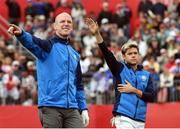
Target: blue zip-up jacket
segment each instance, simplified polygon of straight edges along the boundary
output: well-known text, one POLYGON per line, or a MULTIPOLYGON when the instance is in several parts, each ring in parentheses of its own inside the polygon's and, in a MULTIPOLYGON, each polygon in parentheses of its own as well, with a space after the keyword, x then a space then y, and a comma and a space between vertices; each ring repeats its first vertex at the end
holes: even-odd
POLYGON ((135 71, 127 64, 122 62, 118 62, 114 56, 111 51, 108 50, 104 43, 100 43, 99 46, 110 69, 114 77, 115 87, 115 98, 116 98, 113 111, 113 115, 120 115, 128 117, 134 120, 141 121, 145 122, 146 116, 147 102, 153 102, 153 101, 155 97, 155 90, 152 84, 151 78, 149 72, 145 71, 141 65, 138 65, 138 67, 136 71, 135 71), (117 88, 118 84, 126 84, 125 81, 126 79, 131 85, 140 90, 144 93, 143 94, 141 98, 136 95, 137 94, 127 93, 120 93, 117 88))
POLYGON ((73 49, 69 43, 69 41, 67 40, 62 39, 57 36, 54 36, 54 37, 47 40, 42 40, 28 33, 23 31, 22 35, 17 37, 17 38, 25 48, 27 48, 36 58, 37 73, 38 83, 38 105, 39 107, 44 106, 48 106, 64 108, 75 108, 81 110, 81 111, 87 109, 84 90, 83 85, 81 84, 82 76, 81 78, 82 72, 81 74, 80 59, 79 54, 73 49))

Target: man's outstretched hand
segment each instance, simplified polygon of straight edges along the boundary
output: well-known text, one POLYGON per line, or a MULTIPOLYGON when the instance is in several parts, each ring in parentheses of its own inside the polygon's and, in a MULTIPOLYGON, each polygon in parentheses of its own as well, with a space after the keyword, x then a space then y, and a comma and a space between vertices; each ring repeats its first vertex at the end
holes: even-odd
POLYGON ((15 34, 15 36, 19 36, 22 35, 22 31, 21 28, 14 24, 10 24, 8 29, 8 33, 9 33, 14 36, 15 34))
POLYGON ((96 34, 97 34, 99 30, 97 22, 94 21, 90 18, 85 18, 85 22, 91 32, 91 33, 96 34))
POLYGON ((99 28, 97 22, 96 22, 90 18, 85 18, 85 22, 89 29, 91 33, 95 35, 98 45, 99 44, 103 42, 103 39, 100 33, 99 28))

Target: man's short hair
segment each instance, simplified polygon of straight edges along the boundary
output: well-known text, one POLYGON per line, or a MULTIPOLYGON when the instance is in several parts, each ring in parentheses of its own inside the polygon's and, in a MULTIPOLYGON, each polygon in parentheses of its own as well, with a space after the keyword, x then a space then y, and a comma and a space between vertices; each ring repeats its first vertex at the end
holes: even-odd
POLYGON ((133 48, 137 48, 138 52, 139 52, 138 44, 134 41, 128 41, 128 42, 124 44, 121 48, 121 51, 123 55, 127 52, 128 49, 133 48))

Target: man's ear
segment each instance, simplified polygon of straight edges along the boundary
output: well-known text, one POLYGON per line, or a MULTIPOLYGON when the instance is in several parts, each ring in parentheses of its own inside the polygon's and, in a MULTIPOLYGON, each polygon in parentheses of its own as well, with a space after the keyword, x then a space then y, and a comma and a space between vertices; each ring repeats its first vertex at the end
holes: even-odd
POLYGON ((56 23, 53 23, 53 29, 56 30, 56 23))
POLYGON ((125 54, 122 54, 123 61, 125 58, 125 54))

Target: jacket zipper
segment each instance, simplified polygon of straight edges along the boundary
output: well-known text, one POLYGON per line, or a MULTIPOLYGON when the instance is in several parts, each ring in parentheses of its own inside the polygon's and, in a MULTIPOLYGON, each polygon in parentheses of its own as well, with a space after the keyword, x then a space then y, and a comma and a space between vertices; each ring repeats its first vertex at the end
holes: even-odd
POLYGON ((136 105, 136 109, 135 113, 134 118, 136 118, 137 109, 139 101, 139 100, 138 98, 136 105))
POLYGON ((70 60, 70 55, 68 47, 68 44, 66 42, 66 46, 68 53, 68 78, 67 91, 67 108, 69 108, 69 93, 68 95, 69 91, 68 89, 69 87, 69 74, 70 60))
MULTIPOLYGON (((136 105, 135 114, 134 115, 134 119, 136 117, 137 109, 139 101, 139 99, 138 98, 136 105)), ((137 77, 135 72, 136 79, 136 83, 135 87, 137 88, 137 77)))

